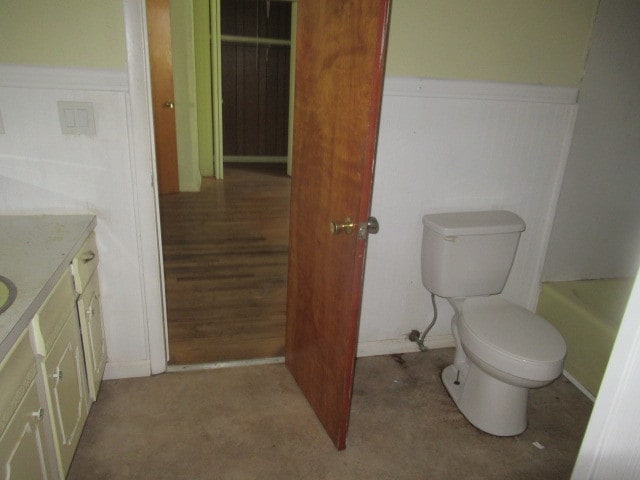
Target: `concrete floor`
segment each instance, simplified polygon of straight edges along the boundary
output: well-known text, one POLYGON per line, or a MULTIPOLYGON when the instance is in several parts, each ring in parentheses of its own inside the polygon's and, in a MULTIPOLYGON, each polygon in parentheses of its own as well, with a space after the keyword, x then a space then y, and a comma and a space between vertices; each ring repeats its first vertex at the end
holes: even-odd
POLYGON ((92 409, 69 474, 69 479, 379 479, 568 479, 592 408, 591 402, 562 376, 547 388, 530 391, 529 427, 522 435, 508 438, 493 437, 476 429, 458 412, 439 379, 440 372, 453 358, 453 349, 440 349, 424 353, 362 358, 357 363, 350 427, 346 451, 336 451, 284 365, 267 365, 181 373, 170 373, 148 378, 105 381, 92 409), (533 442, 539 442, 544 448, 537 448, 533 442))

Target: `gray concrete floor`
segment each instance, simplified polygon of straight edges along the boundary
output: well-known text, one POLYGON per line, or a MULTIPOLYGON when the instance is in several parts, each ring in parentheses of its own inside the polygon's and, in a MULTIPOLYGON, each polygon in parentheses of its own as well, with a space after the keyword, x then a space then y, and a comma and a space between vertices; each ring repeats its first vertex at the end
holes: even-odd
POLYGON ((422 353, 362 358, 357 361, 350 427, 346 451, 336 451, 284 365, 267 365, 181 373, 169 373, 147 378, 105 381, 92 409, 69 474, 70 479, 450 479, 568 479, 592 408, 591 402, 562 376, 548 387, 531 391, 529 405, 529 427, 522 435, 508 438, 493 437, 476 429, 458 412, 439 379, 440 372, 453 358, 453 349, 441 349, 422 353), (539 442, 544 448, 538 449, 533 442, 539 442))

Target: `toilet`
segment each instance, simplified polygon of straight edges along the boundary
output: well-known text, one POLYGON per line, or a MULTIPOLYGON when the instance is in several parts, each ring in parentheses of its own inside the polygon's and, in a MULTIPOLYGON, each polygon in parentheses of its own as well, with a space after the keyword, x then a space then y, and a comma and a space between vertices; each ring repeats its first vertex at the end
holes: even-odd
POLYGON ((481 211, 431 214, 423 216, 422 265, 422 280, 425 288, 436 295, 447 299, 455 311, 451 324, 456 347, 453 364, 446 367, 442 373, 442 381, 458 408, 468 421, 481 430, 497 436, 511 436, 521 434, 527 427, 528 389, 546 386, 561 374, 566 353, 566 345, 560 333, 544 319, 521 307, 495 295, 503 290, 514 260, 521 233, 525 228, 525 222, 515 213, 507 211, 481 211))

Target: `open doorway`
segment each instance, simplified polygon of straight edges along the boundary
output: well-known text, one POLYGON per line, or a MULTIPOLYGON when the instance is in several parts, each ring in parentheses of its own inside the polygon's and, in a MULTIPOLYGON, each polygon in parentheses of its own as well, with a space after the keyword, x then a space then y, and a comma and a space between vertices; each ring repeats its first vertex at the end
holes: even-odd
MULTIPOLYGON (((289 124, 290 39, 292 2, 270 0, 205 0, 210 19, 205 46, 196 44, 194 48, 208 51, 211 71, 209 126, 204 129, 209 138, 197 142, 201 151, 198 159, 190 158, 191 163, 211 162, 200 169, 201 181, 198 188, 160 197, 168 343, 171 364, 193 364, 283 356, 284 348, 290 182, 288 171, 290 129, 289 124), (217 136, 217 126, 223 127, 217 136)), ((194 25, 203 19, 192 9, 194 25)), ((203 6, 203 1, 193 0, 193 9, 203 6)), ((204 132, 198 120, 197 136, 204 132)), ((181 106, 176 98, 177 114, 181 106)))

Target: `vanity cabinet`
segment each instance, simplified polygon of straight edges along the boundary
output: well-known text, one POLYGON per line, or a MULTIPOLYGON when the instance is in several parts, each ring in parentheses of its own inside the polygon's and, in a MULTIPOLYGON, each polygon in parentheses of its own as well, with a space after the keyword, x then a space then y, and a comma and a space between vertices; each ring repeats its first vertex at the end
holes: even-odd
POLYGON ((87 215, 0 216, 0 264, 7 270, 3 272, 15 283, 18 292, 14 302, 0 317, 0 479, 35 479, 60 480, 66 478, 92 403, 96 399, 106 364, 107 356, 100 304, 100 292, 97 270, 99 260, 95 236, 96 217, 87 215))
POLYGON ((70 271, 67 269, 29 326, 38 372, 37 379, 40 397, 46 401, 53 440, 52 444, 60 478, 65 477, 77 446, 88 412, 90 403, 89 399, 83 350, 81 342, 74 287, 70 271))
POLYGON ((52 451, 48 448, 46 427, 49 417, 45 402, 40 401, 35 382, 37 369, 29 341, 28 331, 24 331, 12 349, 0 364, 0 433, 0 466, 3 479, 45 479, 58 478, 52 451))
POLYGON ((97 266, 99 262, 99 257, 95 237, 93 232, 75 256, 71 266, 75 290, 78 295, 77 304, 84 351, 89 393, 91 400, 96 401, 107 360, 106 343, 100 303, 99 281, 97 271, 97 266))

